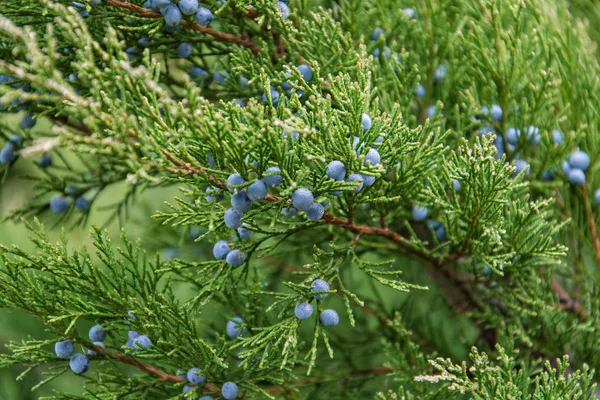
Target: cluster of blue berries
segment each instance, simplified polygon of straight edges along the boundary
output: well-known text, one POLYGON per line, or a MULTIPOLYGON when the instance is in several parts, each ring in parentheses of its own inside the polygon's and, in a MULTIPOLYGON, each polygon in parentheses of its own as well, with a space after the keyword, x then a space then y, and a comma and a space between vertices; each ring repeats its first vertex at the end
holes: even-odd
MULTIPOLYGON (((320 313, 319 319, 324 326, 331 327, 338 325, 339 321, 339 315, 334 309, 325 309, 320 313)), ((296 305, 294 312, 296 317, 300 320, 305 320, 311 317, 314 310, 312 305, 308 302, 304 302, 296 305)), ((311 285, 312 287, 311 292, 322 292, 329 291, 330 287, 328 283, 321 279, 315 279, 311 285)), ((320 301, 328 297, 328 293, 314 294, 313 298, 320 301)))
MULTIPOLYGON (((128 330, 128 339, 126 343, 125 342, 125 347, 130 348, 136 349, 141 348, 150 348, 152 344, 150 339, 148 336, 139 334, 138 332, 133 330, 128 330)), ((128 314, 131 319, 135 320, 136 318, 133 312, 129 311, 128 314)))
POLYGON ((184 16, 194 16, 197 23, 205 26, 210 24, 213 19, 213 15, 211 11, 203 7, 199 7, 198 0, 179 0, 176 5, 169 0, 149 0, 144 3, 144 7, 151 9, 155 12, 161 13, 163 16, 167 30, 179 29, 184 16))
MULTIPOLYGON (((56 356, 62 359, 69 359, 69 365, 72 371, 76 374, 83 374, 89 369, 90 361, 88 357, 82 353, 78 353, 72 356, 74 349, 74 345, 72 341, 68 340, 60 341, 55 344, 55 352, 56 356)), ((101 325, 94 325, 89 331, 89 337, 95 346, 105 349, 104 341, 107 335, 103 330, 101 325)), ((88 355, 96 355, 95 351, 88 349, 88 355)))
POLYGON ((83 195, 79 194, 76 188, 72 186, 70 186, 65 189, 65 194, 58 194, 52 197, 49 202, 49 206, 52 212, 56 214, 61 214, 65 212, 69 209, 71 205, 71 200, 69 199, 74 199, 74 205, 77 210, 84 211, 88 209, 90 205, 88 201, 83 195))
POLYGON ((581 150, 577 150, 571 154, 568 160, 563 161, 563 171, 565 175, 570 183, 576 186, 582 186, 586 182, 586 178, 585 171, 589 168, 590 164, 590 159, 587 153, 581 150))
POLYGON ((15 151, 23 146, 23 142, 22 138, 18 135, 15 134, 10 136, 4 147, 0 151, 0 164, 5 165, 11 164, 15 161, 16 157, 15 151))

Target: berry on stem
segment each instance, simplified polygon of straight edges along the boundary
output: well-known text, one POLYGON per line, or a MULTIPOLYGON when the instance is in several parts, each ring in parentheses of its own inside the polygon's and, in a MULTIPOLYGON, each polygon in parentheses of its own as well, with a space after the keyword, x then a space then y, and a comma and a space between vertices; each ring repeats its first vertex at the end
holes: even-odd
MULTIPOLYGON (((94 345, 103 349, 105 349, 105 346, 103 342, 97 341, 92 343, 94 344, 94 345)), ((97 352, 91 349, 88 349, 87 352, 88 355, 97 355, 97 352)))
POLYGON ((327 167, 326 174, 329 179, 333 179, 337 181, 342 181, 345 177, 346 173, 346 169, 344 165, 341 161, 336 160, 331 162, 330 162, 327 167))
MULTIPOLYGON (((42 156, 38 161, 38 165, 42 168, 46 168, 50 166, 52 164, 53 160, 51 155, 46 153, 42 155, 42 156)), ((0 158, 1 159, 1 155, 0 158)))
POLYGON ((0 164, 6 165, 12 163, 15 159, 15 155, 13 149, 12 151, 12 147, 7 145, 0 151, 0 164))
POLYGON ((338 313, 334 310, 330 309, 327 309, 322 312, 321 313, 319 318, 321 322, 324 326, 331 327, 338 325, 339 321, 339 317, 338 313))
POLYGON ((369 130, 372 125, 372 121, 370 116, 368 114, 364 113, 363 113, 361 118, 361 122, 363 126, 363 128, 365 132, 369 130))
POLYGON ((76 374, 82 374, 86 372, 89 368, 90 361, 89 361, 88 357, 83 354, 79 353, 73 356, 69 361, 69 365, 72 371, 76 374))
POLYGON ((197 10, 195 15, 195 19, 198 24, 206 26, 210 24, 212 21, 214 17, 212 13, 209 9, 202 7, 197 10))
POLYGON ((213 255, 216 259, 221 260, 219 259, 224 259, 231 250, 230 246, 226 240, 220 240, 214 245, 213 250, 213 255))
POLYGON ((586 181, 586 177, 584 171, 578 168, 572 168, 568 174, 568 179, 570 183, 575 185, 578 186, 583 186, 583 185, 586 181))
POLYGON ((192 51, 192 47, 189 43, 185 42, 184 42, 179 45, 177 49, 177 53, 178 57, 183 58, 187 58, 191 55, 192 51))
POLYGON ((584 171, 588 168, 590 164, 590 159, 586 152, 579 150, 572 153, 569 158, 569 163, 572 168, 576 168, 584 171))
MULTIPOLYGON (((325 281, 321 279, 315 279, 311 284, 312 287, 311 292, 321 292, 330 290, 330 288, 329 284, 325 281)), ((316 295, 313 297, 317 300, 321 300, 327 297, 328 297, 328 292, 323 294, 316 295)))
POLYGON ((426 219, 428 214, 428 209, 425 207, 418 205, 414 205, 412 209, 412 217, 416 222, 420 222, 426 219))
POLYGON ((267 187, 264 181, 258 180, 252 184, 248 187, 247 192, 248 197, 251 201, 255 201, 262 200, 266 197, 267 193, 267 187))
POLYGON ((305 302, 296 306, 294 312, 296 317, 300 320, 304 320, 309 318, 313 313, 313 306, 310 304, 305 302))
POLYGON ((60 195, 54 195, 50 200, 49 204, 51 211, 57 214, 64 213, 69 207, 69 202, 64 196, 60 195))
POLYGON ((365 165, 376 165, 380 163, 381 159, 380 155, 378 151, 372 148, 367 152, 367 154, 364 160, 365 165))
POLYGON ((70 357, 74 350, 74 344, 69 340, 66 340, 58 342, 55 345, 55 353, 59 358, 66 359, 70 357))
POLYGON ((300 188, 295 190, 291 198, 293 206, 299 210, 306 211, 311 208, 314 202, 314 197, 310 190, 304 188, 300 188))
POLYGON ((281 171, 279 167, 275 166, 271 167, 268 167, 263 176, 263 180, 268 186, 273 187, 279 186, 283 181, 283 177, 280 173, 281 171))
POLYGON ((238 191, 241 185, 242 186, 245 182, 244 177, 243 179, 239 173, 234 173, 229 176, 227 180, 227 187, 229 191, 233 193, 238 191))
POLYGON ((234 382, 227 382, 225 383, 224 383, 221 389, 221 393, 224 399, 227 400, 232 400, 237 398, 239 390, 237 386, 234 382))
POLYGON ((224 212, 224 218, 225 224, 228 228, 232 229, 236 229, 240 227, 241 225, 241 219, 244 215, 238 211, 234 208, 230 208, 224 212))
POLYGON ((251 230, 246 228, 247 224, 243 223, 241 227, 238 228, 238 233, 241 239, 247 239, 252 235, 252 231, 251 230))
POLYGON ((325 211, 324 206, 316 202, 305 212, 308 219, 313 220, 315 220, 313 221, 320 220, 323 216, 325 211))
POLYGON ((364 179, 363 175, 355 173, 349 176, 346 181, 349 182, 356 182, 360 183, 356 187, 353 192, 356 193, 363 189, 364 179))
POLYGON ((176 27, 180 25, 182 18, 182 14, 179 8, 174 4, 170 4, 162 11, 166 25, 170 27, 176 27))
POLYGON ((150 348, 151 346, 151 341, 147 336, 143 335, 140 335, 134 339, 133 340, 133 347, 136 348, 144 347, 145 348, 150 348))
POLYGON ((179 0, 178 4, 177 4, 182 14, 187 15, 191 15, 195 13, 198 9, 198 0, 179 0))
POLYGON ((92 342, 96 342, 97 341, 101 342, 105 340, 107 335, 107 333, 103 330, 102 326, 98 324, 98 325, 93 326, 89 331, 89 337, 92 342))
POLYGON ((244 321, 239 317, 233 317, 232 319, 228 321, 226 327, 226 331, 227 335, 231 338, 235 338, 239 335, 243 336, 246 332, 246 328, 242 328, 241 323, 242 325, 244 321))
POLYGON ((236 193, 231 196, 231 203, 232 207, 241 213, 244 213, 248 211, 252 208, 252 201, 248 197, 247 192, 242 190, 236 193))
POLYGON ((226 257, 226 263, 232 266, 238 266, 242 264, 245 260, 245 253, 244 253, 237 249, 235 249, 228 253, 226 257))
POLYGON ((187 372, 186 376, 189 382, 196 385, 203 384, 206 379, 206 375, 202 374, 200 369, 198 368, 192 368, 187 372))

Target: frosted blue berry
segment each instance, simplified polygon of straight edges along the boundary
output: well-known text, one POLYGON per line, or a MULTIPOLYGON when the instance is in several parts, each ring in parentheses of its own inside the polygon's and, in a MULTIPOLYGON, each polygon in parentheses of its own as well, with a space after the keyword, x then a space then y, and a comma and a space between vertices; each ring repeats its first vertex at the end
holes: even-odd
POLYGON ((498 105, 496 104, 492 104, 490 112, 491 112, 492 120, 496 121, 500 121, 502 118, 503 112, 502 108, 498 105))
POLYGON ((437 110, 437 106, 436 105, 432 105, 428 107, 426 111, 427 118, 431 118, 435 115, 437 110))
POLYGON ((241 239, 247 239, 252 235, 252 231, 249 229, 248 229, 244 227, 248 225, 244 223, 241 227, 238 228, 238 233, 241 239))
POLYGON ((189 70, 188 74, 191 80, 199 80, 207 77, 208 76, 208 72, 203 69, 199 67, 193 67, 189 70))
POLYGON ((86 210, 89 208, 89 204, 86 198, 82 196, 78 196, 75 201, 75 205, 76 209, 81 210, 86 210))
POLYGON ((128 333, 128 338, 130 339, 134 339, 140 336, 140 335, 137 331, 131 330, 129 330, 128 333))
POLYGON ((590 164, 590 159, 588 155, 584 152, 580 150, 573 152, 569 158, 569 163, 573 169, 574 168, 580 169, 583 171, 587 170, 590 164))
POLYGON ((357 182, 359 183, 354 190, 354 193, 358 193, 361 189, 362 190, 364 183, 364 179, 362 175, 356 173, 349 176, 346 181, 349 182, 357 182))
POLYGON ((103 329, 101 325, 94 325, 89 331, 89 337, 92 342, 99 341, 104 341, 106 338, 107 334, 103 329))
POLYGON ((426 91, 424 87, 420 84, 418 84, 416 90, 416 96, 419 98, 424 98, 426 94, 426 91))
POLYGON ((13 149, 12 151, 12 146, 7 146, 1 149, 0 152, 0 164, 6 165, 12 163, 15 159, 15 155, 13 149))
POLYGON ((584 171, 578 168, 572 168, 568 175, 568 178, 569 182, 577 186, 581 186, 585 183, 586 179, 586 177, 584 171))
POLYGON ((376 149, 371 148, 367 153, 364 160, 365 165, 369 165, 367 164, 370 163, 370 165, 376 165, 380 163, 381 159, 380 155, 376 149))
POLYGON ((527 133, 527 137, 530 144, 537 144, 541 141, 541 136, 539 132, 539 128, 538 128, 534 126, 529 126, 526 131, 527 133))
POLYGON ((552 131, 553 142, 557 145, 561 145, 563 141, 564 137, 564 136, 563 132, 557 129, 556 129, 552 131))
POLYGON ((231 250, 229 243, 225 240, 221 240, 216 243, 215 244, 213 248, 213 254, 214 258, 219 260, 224 259, 231 250))
POLYGON ((28 114, 23 115, 20 124, 23 129, 28 129, 32 128, 36 125, 37 121, 38 120, 34 119, 32 114, 26 113, 28 114))
POLYGON ((326 309, 321 313, 319 318, 321 322, 324 326, 331 327, 338 325, 339 321, 339 317, 338 313, 334 310, 330 309, 326 309))
POLYGON ((600 189, 597 189, 594 194, 594 199, 596 204, 599 205, 600 205, 600 189))
POLYGON ((280 1, 276 4, 282 14, 284 19, 287 19, 289 16, 289 8, 284 2, 280 1))
POLYGON ((197 385, 202 384, 205 382, 206 378, 204 374, 202 374, 200 369, 198 368, 192 368, 187 372, 186 376, 188 381, 193 384, 197 385))
POLYGON ((239 173, 234 173, 229 176, 227 180, 227 187, 231 193, 236 192, 240 188, 238 187, 242 185, 246 182, 245 181, 241 176, 239 173))
POLYGON ((69 202, 66 198, 61 195, 54 195, 50 200, 49 204, 51 211, 57 214, 64 213, 69 207, 69 202))
POLYGON ((178 4, 177 4, 182 14, 187 15, 191 15, 195 13, 198 9, 198 0, 179 0, 178 4))
MULTIPOLYGON (((280 94, 272 85, 270 88, 270 96, 274 107, 278 107, 277 106, 279 102, 280 94)), ((263 93, 261 100, 263 103, 267 103, 268 99, 266 93, 263 93)))
POLYGON ((446 73, 446 66, 443 64, 442 64, 435 70, 434 75, 434 82, 438 82, 445 79, 446 73))
POLYGON ((314 202, 311 207, 307 210, 306 211, 306 216, 311 220, 319 220, 323 217, 325 210, 323 206, 321 204, 314 202))
POLYGON ((263 176, 263 180, 268 186, 273 187, 279 186, 283 181, 283 177, 280 173, 281 171, 279 167, 275 166, 271 167, 268 167, 263 176))
POLYGON ((346 169, 344 165, 341 161, 336 160, 329 163, 327 167, 326 174, 329 179, 333 179, 337 181, 343 181, 346 175, 346 169))
MULTIPOLYGON (((105 349, 105 346, 103 342, 102 342, 97 341, 92 343, 97 347, 101 347, 99 348, 105 349)), ((91 349, 88 349, 87 352, 88 355, 97 355, 97 352, 91 349)))
POLYGON ((362 174, 360 174, 363 180, 363 183, 364 187, 371 187, 375 182, 376 178, 373 176, 362 174))
POLYGON ((436 237, 440 242, 445 240, 446 236, 444 225, 443 227, 442 225, 437 228, 436 228, 434 232, 436 236, 436 237))
POLYGON ((185 42, 183 42, 178 46, 177 51, 177 56, 181 58, 186 58, 190 56, 192 52, 192 47, 189 43, 185 42))
POLYGON ((8 139, 8 141, 18 147, 23 147, 23 140, 21 136, 17 134, 12 134, 8 139))
POLYGON ((418 205, 414 205, 412 209, 412 217, 414 221, 420 222, 426 219, 428 214, 428 209, 425 207, 418 205))
POLYGON ((89 368, 90 361, 89 361, 88 357, 82 354, 78 353, 73 356, 70 360, 69 365, 72 371, 76 374, 82 374, 86 372, 89 368))
POLYGON ((206 188, 206 193, 208 194, 206 197, 206 201, 210 203, 214 201, 219 202, 223 199, 224 195, 219 188, 213 186, 211 187, 206 188))
POLYGON ((434 230, 438 229, 441 225, 442 227, 441 223, 438 222, 434 220, 428 219, 426 225, 427 223, 427 226, 434 230))
POLYGON ((138 40, 138 44, 142 46, 142 47, 146 47, 150 46, 152 42, 151 41, 148 37, 149 36, 144 35, 138 40))
POLYGON ((252 184, 248 187, 247 192, 248 197, 251 201, 255 201, 262 200, 266 197, 267 193, 267 187, 264 181, 258 180, 252 184))
POLYGON ((245 260, 245 253, 244 253, 237 249, 235 249, 228 253, 226 257, 226 263, 232 266, 238 266, 242 264, 245 260))
POLYGON ((214 17, 212 12, 208 9, 203 7, 201 7, 196 11, 195 18, 196 22, 201 25, 205 26, 209 25, 212 21, 214 17))
POLYGON ((516 161, 515 159, 515 165, 516 169, 515 174, 518 174, 524 171, 525 171, 525 175, 528 175, 530 171, 529 169, 529 165, 526 161, 521 159, 517 159, 516 161))
POLYGON ((297 209, 292 207, 284 207, 282 210, 283 215, 287 217, 291 217, 296 215, 297 213, 297 209))
POLYGON ((74 350, 74 344, 69 340, 64 340, 66 341, 61 341, 56 343, 55 346, 55 353, 59 358, 66 359, 70 357, 74 350))
POLYGON ((252 201, 248 197, 245 191, 239 191, 231 196, 231 203, 232 207, 241 213, 244 213, 248 211, 252 208, 252 201))
POLYGON ((233 382, 228 382, 224 383, 221 389, 221 393, 224 399, 227 400, 232 400, 237 398, 239 390, 238 389, 237 385, 233 382))
POLYGON ((296 317, 300 320, 304 320, 309 318, 313 313, 313 306, 310 304, 305 302, 296 306, 294 312, 296 317))
POLYGON ((311 80, 313 76, 313 72, 311 68, 308 65, 304 64, 300 64, 299 66, 298 64, 298 69, 300 72, 304 80, 308 82, 309 81, 311 80))
POLYGON ((370 38, 371 38, 372 41, 378 41, 380 37, 384 36, 385 32, 382 28, 378 27, 373 30, 373 31, 370 38))
MULTIPOLYGON (((330 288, 329 284, 325 281, 321 279, 315 279, 311 284, 312 287, 311 292, 321 292, 330 290, 330 288)), ((325 294, 315 295, 314 297, 315 299, 320 300, 324 299, 324 298, 328 297, 328 293, 323 293, 325 294)))
POLYGON ((299 188, 293 192, 291 199, 293 206, 298 209, 304 211, 308 210, 314 203, 314 199, 313 195, 309 189, 303 188, 299 188))
POLYGON ((224 216, 225 225, 229 228, 234 229, 238 229, 241 225, 241 219, 244 215, 238 211, 234 208, 229 208, 229 209, 225 211, 224 216))
POLYGON ((415 12, 413 8, 405 8, 403 11, 403 15, 407 16, 408 18, 413 19, 415 18, 415 12))
POLYGON ((515 145, 518 143, 520 134, 520 130, 510 127, 506 132, 506 138, 509 143, 515 145))
POLYGON ((150 348, 151 346, 151 341, 148 337, 144 335, 141 335, 133 339, 133 347, 135 348, 139 348, 143 347, 146 348, 150 348))
POLYGON ((166 25, 172 27, 176 27, 180 25, 182 18, 182 14, 178 7, 173 4, 168 5, 162 12, 165 20, 166 25))
POLYGON ((229 76, 228 72, 221 70, 220 71, 216 71, 213 75, 213 80, 216 82, 223 84, 229 77, 229 76))
POLYGON ((457 179, 453 179, 453 187, 455 192, 460 192, 461 190, 461 183, 457 179))
POLYGON ((571 170, 571 166, 567 160, 566 160, 562 162, 562 167, 564 175, 568 177, 569 174, 571 170))
MULTIPOLYGON (((47 168, 48 167, 52 164, 53 160, 51 155, 46 153, 47 154, 42 155, 42 156, 38 161, 38 165, 43 168, 47 168)), ((1 159, 1 155, 0 157, 1 159)))
POLYGON ((239 317, 235 317, 228 321, 226 327, 226 331, 227 335, 231 338, 235 338, 239 335, 243 336, 246 332, 246 328, 242 328, 241 323, 242 325, 244 321, 239 317))
POLYGON ((372 121, 371 118, 368 114, 364 113, 363 112, 361 119, 361 123, 365 132, 369 130, 372 125, 372 121))

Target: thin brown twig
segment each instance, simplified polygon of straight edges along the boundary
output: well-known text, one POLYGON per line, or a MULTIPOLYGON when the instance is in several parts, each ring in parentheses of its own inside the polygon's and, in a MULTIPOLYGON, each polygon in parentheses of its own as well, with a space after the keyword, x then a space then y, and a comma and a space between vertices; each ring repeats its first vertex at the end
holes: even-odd
POLYGON ((593 243, 595 256, 598 268, 600 268, 600 241, 597 230, 594 217, 593 211, 589 200, 588 191, 588 187, 585 183, 580 193, 580 197, 581 196, 584 203, 585 213, 593 243))

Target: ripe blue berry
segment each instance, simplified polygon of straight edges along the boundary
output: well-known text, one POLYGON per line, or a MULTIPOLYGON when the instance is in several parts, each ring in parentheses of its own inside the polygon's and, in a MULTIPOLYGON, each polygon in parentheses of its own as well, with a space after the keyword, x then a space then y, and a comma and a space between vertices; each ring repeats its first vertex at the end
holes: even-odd
POLYGON ((437 109, 436 105, 432 105, 428 107, 426 111, 427 117, 428 118, 432 118, 435 114, 437 110, 437 109))
POLYGON ((418 84, 415 93, 418 98, 424 98, 426 94, 426 91, 424 87, 420 84, 418 84))
POLYGON ((172 27, 176 27, 180 25, 182 18, 182 14, 178 7, 174 4, 170 4, 162 11, 165 21, 166 25, 172 27))
POLYGON ((226 261, 228 265, 234 266, 238 266, 242 264, 245 260, 245 253, 244 253, 237 249, 235 249, 228 253, 226 257, 226 261))
POLYGON ((92 342, 100 341, 100 342, 105 340, 107 335, 107 333, 103 330, 101 325, 94 325, 89 331, 89 337, 92 342))
POLYGON ((414 221, 420 222, 426 219, 428 214, 428 209, 425 207, 417 205, 414 205, 412 209, 412 217, 414 221))
MULTIPOLYGON (((280 94, 272 85, 270 88, 270 96, 274 107, 278 107, 277 106, 279 102, 280 94)), ((267 103, 268 99, 266 93, 263 93, 262 97, 261 95, 261 100, 263 103, 267 103)))
POLYGON ((129 348, 133 348, 134 346, 134 339, 130 339, 125 343, 125 347, 129 348))
POLYGON ((415 18, 415 12, 413 8, 407 8, 403 10, 403 15, 407 16, 408 18, 413 19, 415 18))
POLYGON ((182 58, 186 58, 190 56, 192 52, 192 47, 189 43, 185 42, 184 42, 179 45, 177 49, 177 53, 178 57, 182 58))
POLYGON ((571 170, 571 166, 567 160, 566 160, 562 162, 562 167, 564 175, 568 177, 569 174, 571 170))
POLYGON ((189 70, 188 74, 191 80, 199 80, 207 77, 208 76, 208 72, 203 69, 199 67, 193 67, 189 70))
POLYGON ((502 108, 498 105, 497 104, 493 104, 491 107, 491 112, 492 120, 496 121, 500 121, 502 118, 503 112, 502 108))
POLYGON ((191 368, 187 373, 186 377, 190 383, 198 385, 204 383, 206 379, 205 375, 200 372, 202 371, 198 368, 191 368))
POLYGON ((338 313, 334 310, 330 309, 325 309, 320 315, 320 320, 323 325, 328 327, 332 327, 338 325, 339 321, 339 317, 338 313))
MULTIPOLYGON (((93 342, 94 345, 103 349, 105 349, 105 346, 103 342, 102 342, 96 341, 98 342, 93 342)), ((91 349, 88 349, 87 352, 88 355, 97 355, 97 352, 91 349)))
POLYGON ((287 217, 292 217, 296 215, 297 213, 297 209, 292 207, 284 207, 282 210, 283 215, 287 217))
POLYGON ((76 198, 75 203, 75 207, 79 210, 86 210, 89 208, 89 204, 86 198, 82 196, 80 196, 76 198))
POLYGON ((240 227, 241 225, 241 219, 244 215, 238 211, 234 208, 230 208, 224 212, 224 218, 225 224, 228 228, 232 229, 236 229, 240 227))
POLYGON ((323 216, 325 211, 324 206, 316 202, 314 202, 312 206, 307 210, 306 211, 306 216, 311 220, 315 220, 313 221, 320 220, 323 216))
POLYGON ((585 183, 586 179, 586 177, 584 171, 578 168, 572 168, 568 175, 568 179, 570 183, 575 184, 573 185, 581 186, 585 183))
POLYGON ((236 384, 232 382, 227 382, 222 385, 221 391, 222 395, 225 400, 232 400, 237 398, 239 390, 236 384))
POLYGON ((544 171, 542 174, 542 178, 544 181, 548 181, 552 180, 553 176, 553 175, 552 171, 544 171))
POLYGON ((82 354, 78 353, 73 356, 70 360, 69 365, 72 371, 76 374, 82 374, 86 372, 89 368, 90 361, 89 361, 88 357, 82 354))
POLYGON ((365 165, 368 165, 369 162, 372 165, 376 165, 380 163, 381 159, 380 155, 376 149, 371 148, 367 153, 364 160, 365 165))
POLYGON ((252 184, 248 187, 247 192, 248 197, 251 201, 255 201, 262 200, 266 197, 267 193, 267 187, 264 181, 258 180, 252 184))
POLYGON ((209 9, 202 7, 196 11, 195 18, 197 23, 205 26, 209 25, 212 21, 214 17, 212 13, 209 9))
POLYGON ((561 145, 563 141, 564 136, 563 132, 557 129, 556 129, 554 130, 553 131, 553 142, 557 145, 561 145))
POLYGON ((349 176, 346 181, 349 182, 357 182, 359 183, 354 190, 354 193, 356 193, 363 189, 364 179, 362 175, 356 173, 349 176))
POLYGON ((271 167, 268 167, 263 176, 263 180, 268 186, 273 187, 279 186, 283 181, 283 177, 280 173, 281 171, 279 167, 275 166, 271 167))
POLYGON ((461 190, 461 183, 457 179, 453 179, 453 187, 455 192, 460 192, 461 190))
POLYGON ((376 178, 373 176, 362 174, 360 174, 363 180, 364 187, 368 187, 372 186, 375 182, 376 178))
POLYGON ((520 134, 520 130, 510 127, 506 132, 506 138, 509 143, 515 145, 518 143, 519 138, 520 134))
POLYGON ((294 312, 296 317, 300 320, 304 320, 309 318, 313 313, 313 306, 310 304, 305 302, 296 306, 294 312))
POLYGON ((235 338, 239 335, 243 336, 246 332, 246 328, 244 328, 240 325, 244 322, 240 317, 235 317, 230 320, 227 323, 226 327, 226 331, 227 335, 231 338, 235 338))
POLYGON ((245 191, 240 191, 231 196, 231 203, 232 207, 241 213, 244 213, 248 211, 252 208, 252 201, 248 197, 245 191))
POLYGON ((132 311, 128 311, 128 315, 132 320, 136 320, 136 318, 133 312, 132 311))
POLYGON ((0 152, 0 164, 6 165, 11 163, 14 161, 15 157, 14 150, 13 152, 12 147, 6 146, 0 152))
POLYGON ((171 1, 169 0, 153 0, 152 3, 152 9, 156 12, 162 12, 165 8, 171 4, 171 1))
POLYGON ((370 38, 371 38, 372 41, 378 41, 380 37, 384 36, 385 32, 382 28, 378 27, 373 30, 373 31, 370 38))
POLYGON ((443 226, 440 226, 434 231, 437 238, 440 242, 445 240, 446 236, 445 230, 443 226))
MULTIPOLYGON (((312 287, 311 292, 319 292, 331 290, 329 284, 325 281, 321 279, 315 279, 311 284, 312 287)), ((323 293, 325 294, 315 295, 314 297, 315 299, 320 300, 324 299, 324 298, 328 297, 328 293, 323 293)))
POLYGON ((600 189, 598 189, 595 191, 594 198, 597 205, 600 205, 600 189))
POLYGON ((365 132, 369 130, 372 125, 372 121, 370 116, 368 115, 369 114, 363 113, 361 118, 361 122, 363 126, 365 132))
POLYGON ((530 171, 529 170, 529 165, 526 161, 521 159, 517 159, 516 161, 515 159, 515 165, 516 169, 515 174, 518 174, 524 171, 525 171, 525 175, 528 175, 530 171))
POLYGON ((300 64, 298 67, 299 70, 302 76, 305 81, 309 81, 311 80, 313 76, 313 72, 311 68, 308 65, 304 64, 300 64))
POLYGON ((300 188, 295 190, 291 198, 293 206, 298 209, 304 211, 308 210, 314 203, 314 199, 313 195, 310 190, 304 188, 300 188))
POLYGON ((229 74, 225 71, 221 70, 222 71, 216 71, 213 75, 213 79, 214 81, 222 84, 229 78, 229 74))
POLYGON ((210 203, 214 201, 216 199, 216 202, 220 202, 223 199, 224 195, 219 188, 212 186, 213 187, 209 187, 206 189, 206 193, 210 193, 206 196, 206 201, 210 203), (216 198, 215 195, 214 194, 216 194, 216 198))
POLYGON ((441 225, 442 227, 441 223, 438 222, 434 220, 429 219, 431 220, 427 220, 427 226, 433 229, 434 230, 438 229, 441 225))
POLYGON ((224 259, 231 250, 230 246, 226 240, 220 240, 214 245, 213 250, 213 255, 215 259, 219 260, 224 259))
POLYGON ((179 0, 178 4, 177 4, 182 14, 187 15, 191 15, 195 13, 198 9, 198 0, 179 0))
POLYGON ((140 335, 137 331, 131 330, 129 330, 128 333, 128 338, 130 339, 134 339, 140 336, 140 335))
POLYGON ((445 79, 446 73, 446 66, 443 64, 439 66, 434 73, 434 82, 438 83, 440 81, 445 79))
POLYGON ((56 343, 55 346, 55 353, 59 358, 66 359, 70 357, 74 350, 74 344, 69 340, 64 340, 66 341, 61 341, 56 343))
POLYGON ((21 147, 23 147, 23 140, 21 136, 17 134, 12 134, 8 139, 9 142, 20 148, 21 147))
POLYGON ((28 129, 32 128, 36 125, 37 121, 38 120, 34 119, 32 114, 26 113, 28 114, 23 115, 20 124, 23 129, 28 129))
POLYGON ((252 235, 252 231, 244 227, 245 226, 247 226, 248 225, 244 223, 239 229, 238 227, 238 233, 241 239, 247 239, 252 235))
POLYGON ((139 348, 143 347, 146 348, 150 348, 151 346, 151 341, 148 337, 144 335, 141 335, 133 339, 133 347, 135 348, 139 348))
POLYGON ((328 164, 326 174, 329 179, 333 179, 337 181, 342 181, 345 177, 346 173, 346 169, 344 165, 341 161, 335 160, 337 161, 333 161, 328 164))
POLYGON ((289 8, 286 4, 281 1, 278 1, 276 5, 279 9, 282 14, 283 14, 283 18, 286 19, 289 17, 289 8))
POLYGON ((590 163, 590 159, 586 152, 579 150, 572 153, 569 159, 569 163, 573 169, 574 168, 580 169, 584 171, 589 167, 590 163))
POLYGON ((54 195, 50 200, 49 204, 51 211, 57 214, 59 214, 65 212, 69 207, 69 202, 66 198, 61 195, 54 195))
POLYGON ((234 173, 229 176, 227 180, 227 187, 231 193, 237 192, 239 186, 244 185, 245 181, 241 176, 239 173, 234 173))
MULTIPOLYGON (((46 153, 47 154, 42 155, 42 156, 38 161, 38 165, 43 168, 49 167, 52 164, 53 160, 51 155, 46 153)), ((0 157, 1 159, 1 155, 0 157)))
POLYGON ((541 136, 539 132, 539 128, 538 128, 534 126, 529 126, 527 129, 527 137, 529 141, 530 144, 536 144, 540 142, 541 138, 541 136))

